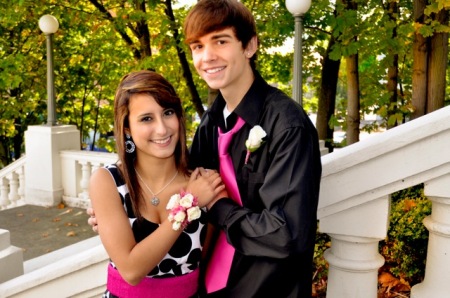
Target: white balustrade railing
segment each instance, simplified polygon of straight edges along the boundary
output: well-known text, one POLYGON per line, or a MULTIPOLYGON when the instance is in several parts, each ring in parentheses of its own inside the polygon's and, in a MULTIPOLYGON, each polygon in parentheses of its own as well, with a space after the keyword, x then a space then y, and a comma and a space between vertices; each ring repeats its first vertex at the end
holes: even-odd
POLYGON ((25 204, 24 196, 25 192, 25 165, 26 157, 21 157, 13 163, 0 170, 0 210, 19 206, 25 204))
POLYGON ((110 164, 117 161, 117 154, 113 153, 87 151, 67 150, 65 151, 61 151, 61 162, 63 170, 62 173, 62 185, 64 190, 63 197, 63 202, 72 207, 87 208, 90 204, 88 192, 89 183, 92 172, 106 164, 110 164))

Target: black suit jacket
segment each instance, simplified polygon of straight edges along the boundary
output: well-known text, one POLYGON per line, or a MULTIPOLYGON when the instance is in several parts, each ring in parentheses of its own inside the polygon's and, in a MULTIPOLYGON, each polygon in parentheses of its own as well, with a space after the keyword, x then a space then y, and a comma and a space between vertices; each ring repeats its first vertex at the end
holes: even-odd
MULTIPOLYGON (((236 250, 226 289, 216 293, 216 297, 310 297, 312 285, 312 264, 317 223, 317 211, 321 170, 321 161, 317 131, 302 107, 278 89, 269 85, 256 73, 256 78, 253 84, 234 112, 247 122, 233 138, 230 149, 242 202, 242 207, 230 199, 221 199, 208 212, 208 217, 211 223, 225 231, 228 241, 236 250), (251 154, 247 164, 245 164, 246 149, 245 142, 248 137, 250 129, 259 124, 268 134, 260 148, 251 154)), ((224 129, 223 109, 226 103, 220 93, 212 106, 204 115, 194 138, 190 153, 190 168, 201 167, 218 169, 218 153, 217 149, 218 125, 224 129)))

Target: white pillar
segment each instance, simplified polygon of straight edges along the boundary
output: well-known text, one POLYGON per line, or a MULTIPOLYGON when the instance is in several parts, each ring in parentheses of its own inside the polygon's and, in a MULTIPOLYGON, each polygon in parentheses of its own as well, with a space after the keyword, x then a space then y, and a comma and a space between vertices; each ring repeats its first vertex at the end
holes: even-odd
POLYGON ((424 190, 425 194, 432 202, 432 214, 424 219, 424 224, 429 231, 429 235, 427 255, 425 275, 423 282, 412 287, 411 294, 411 298, 449 297, 450 293, 450 186, 450 174, 438 178, 426 183, 424 190))
POLYGON ((63 195, 61 161, 60 150, 81 150, 80 137, 80 133, 74 125, 66 125, 50 126, 42 125, 40 126, 29 126, 25 134, 25 151, 27 160, 26 164, 25 175, 26 194, 25 196, 27 204, 43 206, 53 206, 60 203, 63 195))
POLYGON ((11 246, 10 239, 10 232, 7 230, 0 229, 0 284, 6 281, 21 275, 24 273, 23 262, 23 251, 19 247, 11 246))
POLYGON ((378 252, 378 247, 379 239, 347 236, 331 234, 332 244, 331 248, 325 251, 324 256, 329 264, 327 291, 327 298, 377 298, 377 293, 378 270, 384 263, 384 259, 378 252))
POLYGON ((387 233, 389 218, 390 200, 389 196, 383 196, 375 200, 362 204, 351 206, 344 210, 321 218, 319 225, 319 232, 326 233, 331 237, 331 247, 325 251, 324 256, 329 264, 327 291, 327 298, 377 298, 378 274, 378 270, 384 263, 384 258, 378 253, 378 245, 380 240, 385 239, 387 233))

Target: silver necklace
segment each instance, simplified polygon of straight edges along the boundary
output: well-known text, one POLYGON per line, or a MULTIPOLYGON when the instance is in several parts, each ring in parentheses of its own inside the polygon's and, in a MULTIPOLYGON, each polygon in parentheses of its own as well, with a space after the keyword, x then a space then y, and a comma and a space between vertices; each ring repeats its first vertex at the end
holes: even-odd
POLYGON ((160 202, 160 199, 156 196, 158 195, 168 187, 174 180, 177 177, 178 173, 178 169, 172 179, 159 191, 157 193, 153 193, 153 192, 140 175, 138 171, 135 169, 136 172, 138 177, 151 194, 152 195, 152 199, 150 201, 153 206, 157 206, 160 202))

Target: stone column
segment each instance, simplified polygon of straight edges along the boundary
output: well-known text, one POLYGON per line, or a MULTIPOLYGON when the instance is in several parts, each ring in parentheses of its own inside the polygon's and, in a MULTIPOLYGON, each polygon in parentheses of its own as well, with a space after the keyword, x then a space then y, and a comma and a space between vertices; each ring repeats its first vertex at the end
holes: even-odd
POLYGON ((330 234, 332 240, 332 244, 331 248, 325 251, 324 256, 329 264, 327 291, 327 298, 377 298, 377 290, 378 270, 384 263, 384 259, 378 252, 378 247, 379 239, 346 236, 330 234))
POLYGON ((432 202, 432 214, 424 219, 424 224, 429 232, 429 236, 426 265, 425 276, 424 281, 412 287, 411 294, 411 298, 448 297, 450 294, 450 174, 447 174, 431 181, 427 182, 424 189, 425 194, 432 202))
POLYGON ((62 175, 60 150, 81 150, 80 137, 80 133, 74 125, 64 125, 50 126, 42 125, 40 126, 29 126, 25 134, 25 151, 26 155, 25 178, 26 191, 25 194, 25 200, 27 204, 43 206, 53 206, 61 203, 63 192, 62 183, 61 179, 62 175))
POLYGON ((378 274, 378 270, 384 263, 384 258, 379 254, 378 247, 379 241, 384 239, 387 233, 389 218, 390 199, 389 196, 383 196, 379 198, 363 204, 358 204, 354 202, 348 202, 347 209, 331 214, 320 219, 319 228, 320 232, 328 234, 331 238, 331 247, 325 251, 324 256, 329 264, 327 292, 327 298, 377 298, 378 274))

